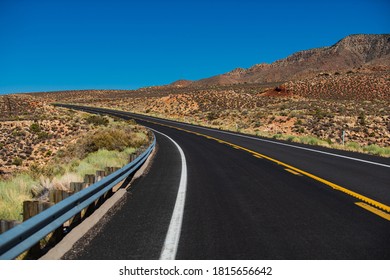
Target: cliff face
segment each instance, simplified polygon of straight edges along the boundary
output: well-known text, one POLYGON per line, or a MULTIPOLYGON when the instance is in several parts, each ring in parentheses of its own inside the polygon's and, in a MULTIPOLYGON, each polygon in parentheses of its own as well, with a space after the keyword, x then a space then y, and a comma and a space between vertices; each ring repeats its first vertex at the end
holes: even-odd
POLYGON ((381 65, 386 67, 390 67, 390 34, 370 35, 359 34, 347 36, 332 46, 301 51, 297 52, 286 58, 277 61, 271 64, 261 64, 255 65, 247 69, 238 68, 228 73, 197 81, 193 85, 223 84, 246 83, 260 83, 285 81, 303 78, 309 75, 328 71, 340 71, 360 67, 381 65))

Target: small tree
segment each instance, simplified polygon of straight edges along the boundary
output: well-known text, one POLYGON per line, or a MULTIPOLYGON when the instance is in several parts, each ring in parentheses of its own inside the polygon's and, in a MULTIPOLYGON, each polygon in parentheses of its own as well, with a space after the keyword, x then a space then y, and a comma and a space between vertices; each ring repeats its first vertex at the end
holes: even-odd
POLYGON ((363 111, 361 111, 358 117, 359 124, 363 126, 366 125, 366 119, 365 112, 363 111))

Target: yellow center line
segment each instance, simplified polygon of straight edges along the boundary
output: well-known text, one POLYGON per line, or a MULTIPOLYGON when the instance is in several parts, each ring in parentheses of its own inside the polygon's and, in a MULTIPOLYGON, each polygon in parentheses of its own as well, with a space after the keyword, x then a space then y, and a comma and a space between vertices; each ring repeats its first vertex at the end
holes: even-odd
POLYGON ((252 154, 253 156, 257 158, 262 159, 264 157, 254 154, 252 154))
POLYGON ((295 175, 301 176, 303 175, 299 173, 287 168, 285 168, 285 170, 295 175))
POLYGON ((390 214, 384 212, 374 207, 362 202, 356 202, 355 204, 383 218, 390 221, 390 214))
POLYGON ((226 144, 232 146, 233 148, 242 150, 252 154, 253 156, 269 160, 270 161, 282 166, 289 170, 289 172, 295 172, 299 174, 304 175, 315 180, 324 184, 334 189, 342 192, 348 195, 358 199, 370 205, 383 210, 390 213, 390 206, 384 204, 375 200, 343 187, 324 179, 295 167, 263 154, 254 151, 238 145, 198 132, 194 132, 186 129, 178 128, 173 126, 147 120, 147 121, 155 124, 160 125, 179 130, 218 141, 220 143, 226 144))

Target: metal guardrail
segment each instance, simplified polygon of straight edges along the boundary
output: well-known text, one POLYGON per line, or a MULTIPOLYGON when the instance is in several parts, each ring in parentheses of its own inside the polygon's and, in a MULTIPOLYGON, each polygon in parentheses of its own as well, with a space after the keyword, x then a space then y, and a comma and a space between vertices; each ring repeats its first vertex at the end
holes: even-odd
POLYGON ((17 226, 0 235, 0 260, 13 259, 29 249, 50 233, 54 231, 91 204, 101 197, 121 181, 133 174, 144 163, 155 147, 156 141, 154 136, 153 142, 145 151, 134 160, 122 168, 100 180, 87 188, 80 191, 63 200, 37 215, 29 219, 17 226))

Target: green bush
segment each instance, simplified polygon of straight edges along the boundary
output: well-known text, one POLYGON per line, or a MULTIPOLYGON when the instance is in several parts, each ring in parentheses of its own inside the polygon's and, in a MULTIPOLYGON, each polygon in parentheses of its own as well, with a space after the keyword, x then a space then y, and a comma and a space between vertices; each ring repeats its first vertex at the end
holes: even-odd
POLYGON ((42 132, 38 132, 38 139, 42 140, 46 139, 50 139, 51 137, 52 136, 48 133, 44 131, 40 131, 42 132))
POLYGON ((126 132, 121 130, 113 129, 108 129, 103 131, 100 131, 86 140, 84 146, 87 153, 98 151, 99 149, 116 150, 121 151, 127 147, 132 146, 132 140, 126 132))
POLYGON ((12 164, 17 166, 21 166, 23 162, 21 158, 17 157, 13 159, 12 164))
POLYGON ((371 154, 383 156, 389 156, 390 154, 390 148, 386 147, 381 147, 377 145, 373 144, 374 145, 369 145, 363 148, 364 151, 369 153, 371 154))
POLYGON ((295 125, 302 125, 303 123, 301 119, 298 119, 295 123, 295 125))
POLYGON ((74 158, 83 159, 90 153, 98 151, 100 149, 105 149, 111 151, 122 151, 129 147, 137 148, 148 142, 148 138, 146 134, 142 132, 138 132, 130 126, 124 123, 125 124, 112 124, 108 127, 99 129, 93 134, 87 137, 84 137, 74 144, 69 146, 66 150, 56 155, 64 162, 68 162, 74 158))
POLYGON ((362 110, 359 114, 358 118, 359 124, 363 126, 366 125, 366 118, 364 110, 363 112, 362 110))
POLYGON ((218 113, 215 111, 212 111, 208 112, 206 117, 207 119, 207 120, 211 121, 217 119, 218 117, 218 113))
POLYGON ((293 142, 297 140, 297 137, 293 136, 288 136, 286 140, 290 142, 293 142))
POLYGON ((104 125, 102 126, 107 126, 109 124, 109 120, 106 117, 97 115, 91 115, 86 118, 87 123, 97 126, 104 125))
POLYGON ((31 124, 30 127, 30 131, 33 133, 37 133, 41 132, 41 128, 39 124, 35 122, 31 124))
POLYGON ((357 151, 358 150, 360 149, 360 145, 358 143, 354 142, 349 142, 346 144, 347 148, 349 148, 357 151))

